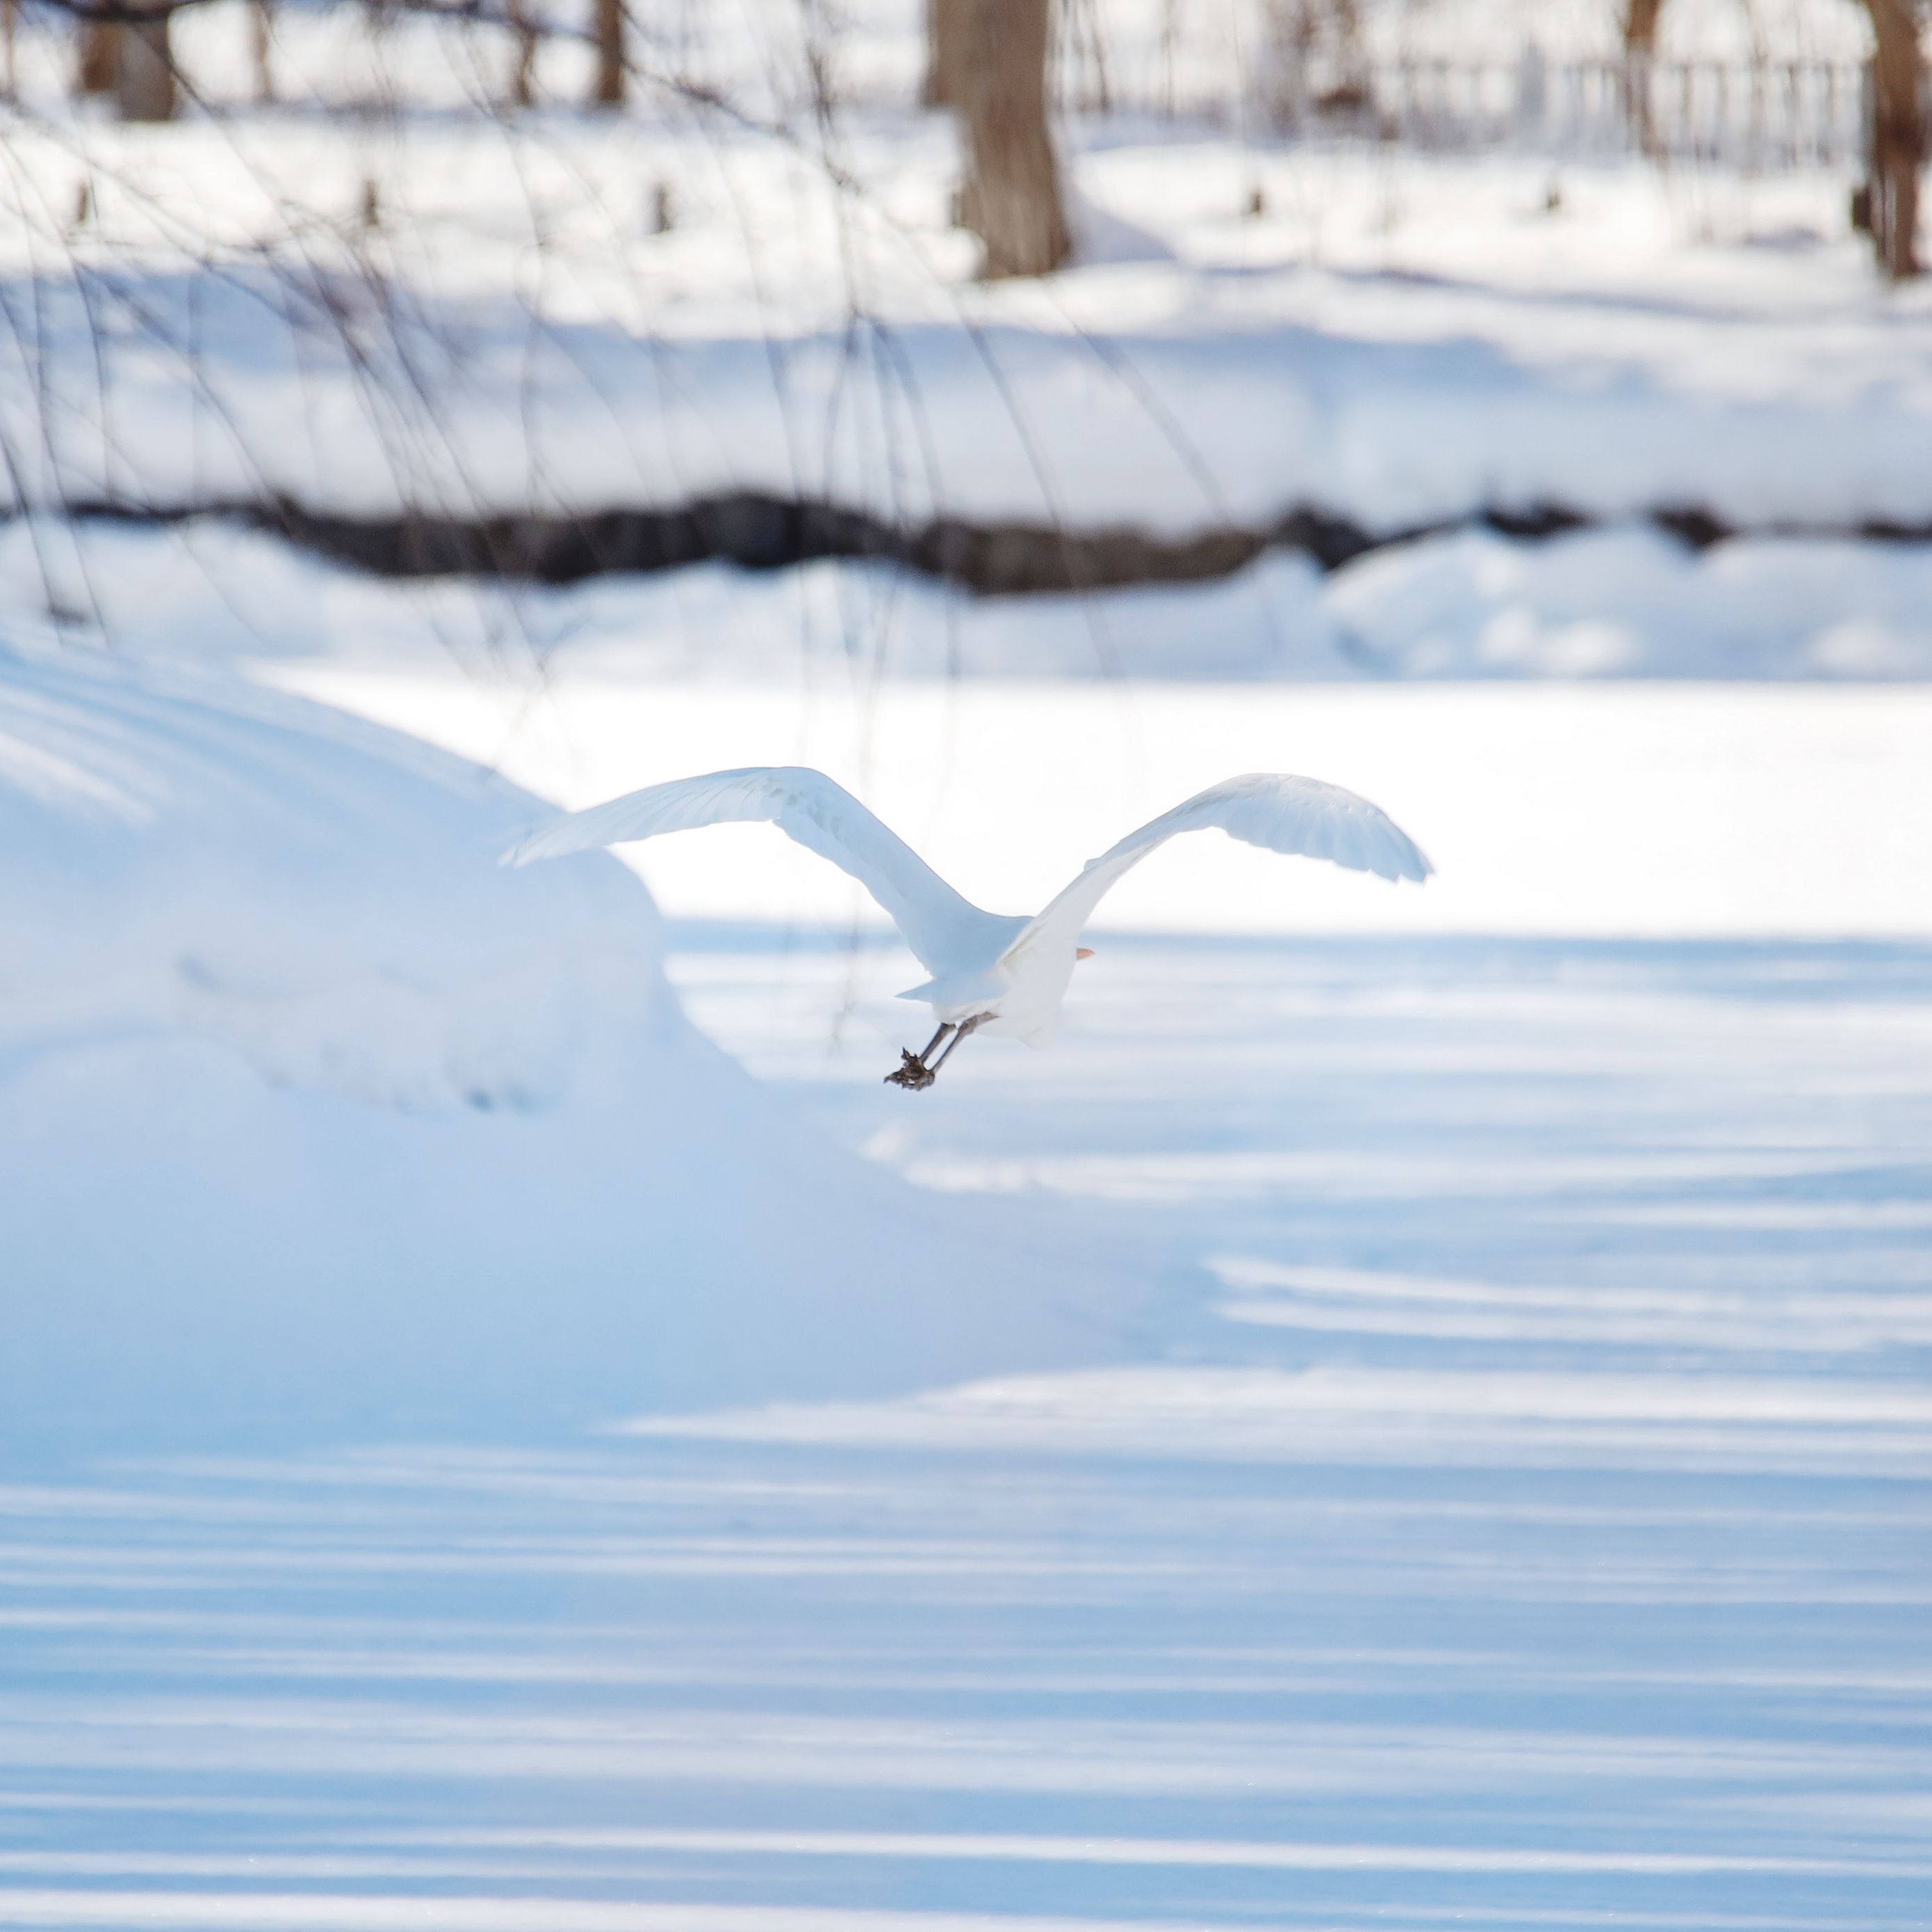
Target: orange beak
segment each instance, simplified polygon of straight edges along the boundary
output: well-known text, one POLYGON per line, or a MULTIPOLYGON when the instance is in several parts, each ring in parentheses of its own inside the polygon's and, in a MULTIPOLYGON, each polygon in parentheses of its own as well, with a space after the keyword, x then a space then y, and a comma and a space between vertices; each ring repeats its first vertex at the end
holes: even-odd
POLYGON ((1094 949, 1078 946, 1076 950, 1076 960, 1084 960, 1094 956, 1094 949))

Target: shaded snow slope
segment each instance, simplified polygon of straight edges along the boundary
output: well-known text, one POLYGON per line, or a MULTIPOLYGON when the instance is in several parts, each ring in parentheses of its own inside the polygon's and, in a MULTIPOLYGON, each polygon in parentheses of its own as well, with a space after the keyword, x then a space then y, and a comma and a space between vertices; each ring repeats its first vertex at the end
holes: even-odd
POLYGON ((680 1406, 752 1389, 909 1387, 982 1363, 1106 1352, 1105 1328, 1073 1306, 1101 1266, 1056 1256, 1050 1228, 937 1209, 894 1180, 828 1151, 688 1026, 661 978, 654 910, 637 882, 605 859, 510 874, 495 859, 535 802, 467 766, 302 701, 74 655, 0 659, 0 1216, 8 1232, 0 1312, 0 1450, 16 1454, 76 1442, 310 1441, 429 1430, 492 1436, 583 1428, 641 1401, 680 1406))

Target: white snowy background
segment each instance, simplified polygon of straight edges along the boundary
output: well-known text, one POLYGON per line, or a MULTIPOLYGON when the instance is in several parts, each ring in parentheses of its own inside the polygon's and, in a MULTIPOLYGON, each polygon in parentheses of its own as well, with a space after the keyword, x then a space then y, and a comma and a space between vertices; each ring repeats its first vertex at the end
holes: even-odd
MULTIPOLYGON (((1062 1932, 1099 1927, 1913 1926, 1932 1885, 1932 292, 1882 286, 1848 224, 1840 152, 1638 160, 1557 112, 1450 152, 1270 127, 1258 6, 1100 0, 1120 107, 1060 119, 1082 254, 1051 283, 984 287, 948 214, 955 137, 918 112, 916 0, 654 9, 625 116, 580 115, 586 50, 548 41, 530 115, 496 116, 508 44, 488 26, 284 7, 274 106, 251 105, 246 10, 220 0, 176 22, 199 102, 174 126, 124 128, 67 101, 65 28, 25 12, 0 164, 0 1926, 570 1932, 1062 1932), (974 1041, 923 1096, 879 1084, 923 1016, 890 998, 920 973, 847 880, 757 826, 510 872, 496 857, 542 812, 692 771, 767 761, 817 764, 860 793, 975 900, 1027 910, 1130 826, 1231 771, 1308 770, 1374 796, 1437 862, 1420 892, 1201 838, 1167 848, 1113 896, 1052 1050, 974 1041), (1375 544, 1332 570, 1285 544, 1199 582, 982 598, 876 559, 523 582, 368 574, 276 533, 273 508, 365 520, 668 509, 742 491, 871 512, 1186 538, 1318 510, 1375 544), (838 111, 816 119, 802 76, 827 55, 838 111)), ((1532 40, 1556 77, 1615 52, 1610 8, 1366 5, 1376 61, 1484 60, 1509 100, 1532 40)), ((1855 67, 1864 29, 1850 4, 1672 0, 1660 58, 1855 67)))

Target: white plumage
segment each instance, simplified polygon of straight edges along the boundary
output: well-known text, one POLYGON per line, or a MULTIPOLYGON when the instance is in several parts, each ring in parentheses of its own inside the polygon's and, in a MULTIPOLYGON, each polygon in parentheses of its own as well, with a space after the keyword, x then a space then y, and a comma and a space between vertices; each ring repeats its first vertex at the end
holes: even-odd
MULTIPOLYGON (((858 880, 888 914, 932 978, 900 996, 930 1004, 943 1035, 982 1029, 1042 1045, 1056 1028, 1084 926, 1108 890, 1140 860, 1178 833, 1214 827, 1264 849, 1314 857, 1393 880, 1424 880, 1433 868, 1417 847, 1378 807, 1343 788, 1315 778, 1258 773, 1222 781, 1134 831, 1088 866, 1034 918, 988 914, 962 898, 860 801, 820 772, 804 767, 757 767, 699 776, 648 788, 539 825, 503 856, 513 865, 722 822, 769 821, 858 880)), ((908 1054, 894 1080, 914 1087, 931 1084, 923 1055, 908 1054)))

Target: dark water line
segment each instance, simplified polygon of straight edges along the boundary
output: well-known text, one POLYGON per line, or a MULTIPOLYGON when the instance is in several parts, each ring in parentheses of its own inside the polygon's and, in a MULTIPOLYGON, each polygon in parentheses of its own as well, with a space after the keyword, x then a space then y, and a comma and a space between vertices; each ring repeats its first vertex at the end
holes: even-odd
MULTIPOLYGON (((608 574, 656 572, 716 560, 763 571, 826 559, 877 560, 986 596, 1050 593, 1211 580, 1232 574, 1269 550, 1297 550, 1330 572, 1375 550, 1460 528, 1486 529, 1528 541, 1595 526, 1604 520, 1559 505, 1486 508, 1464 519, 1378 532, 1316 506, 1300 506, 1265 526, 1223 528, 1177 538, 1130 527, 1064 530, 1045 524, 942 518, 910 529, 835 504, 746 493, 725 494, 669 508, 617 508, 577 514, 524 512, 466 518, 407 512, 384 518, 322 514, 292 502, 156 505, 94 501, 65 506, 73 519, 170 525, 218 517, 278 534, 299 548, 377 577, 409 580, 464 576, 563 586, 608 574)), ((1832 530, 1780 526, 1747 532, 1696 506, 1661 506, 1644 520, 1700 550, 1738 535, 1852 538, 1898 542, 1932 542, 1932 529, 1870 522, 1832 530)))

